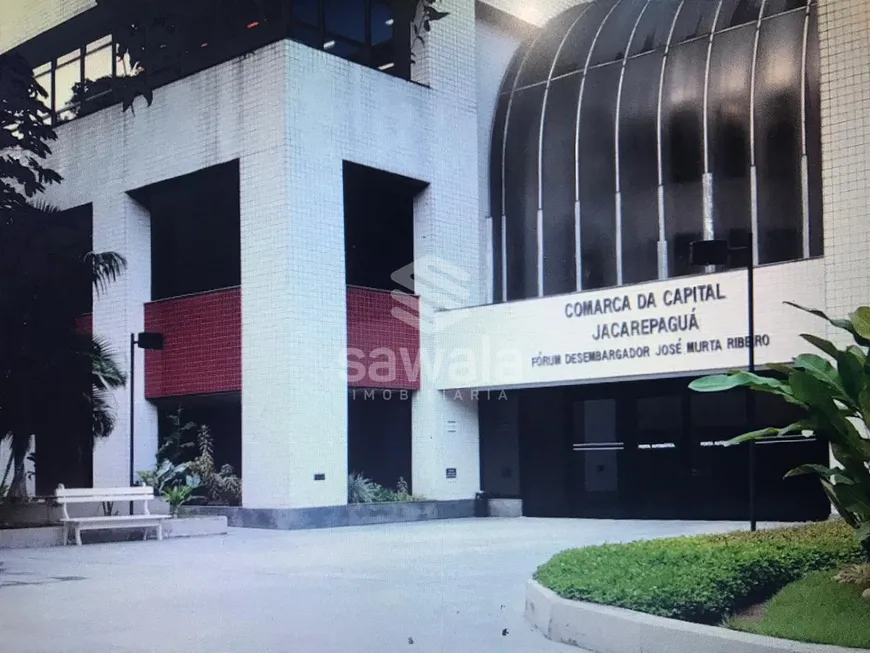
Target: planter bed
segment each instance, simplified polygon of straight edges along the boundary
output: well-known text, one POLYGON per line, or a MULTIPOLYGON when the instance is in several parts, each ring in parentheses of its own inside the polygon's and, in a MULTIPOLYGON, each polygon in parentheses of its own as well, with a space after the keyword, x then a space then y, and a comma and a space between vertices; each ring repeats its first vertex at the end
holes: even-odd
MULTIPOLYGON (((534 579, 539 586, 568 601, 559 610, 568 610, 568 606, 607 606, 624 609, 619 619, 627 619, 626 614, 662 617, 686 625, 692 633, 696 624, 713 627, 716 633, 734 633, 717 627, 732 615, 769 599, 787 585, 814 571, 833 569, 862 560, 864 555, 854 538, 851 529, 839 520, 752 533, 747 532, 595 546, 561 553, 539 568, 534 579)), ((639 652, 641 648, 615 649, 597 647, 578 639, 579 645, 604 653, 628 651, 639 652)), ((588 615, 593 612, 587 607, 580 612, 588 615)), ((780 648, 759 648, 759 652, 780 648)), ((532 620, 540 626, 540 616, 532 620)), ((676 646, 673 651, 685 650, 676 646)))
POLYGON ((236 527, 284 530, 309 529, 434 520, 474 517, 474 500, 457 500, 453 501, 430 501, 354 504, 313 508, 288 508, 264 509, 223 506, 186 506, 181 509, 181 515, 222 515, 227 518, 229 526, 236 527))

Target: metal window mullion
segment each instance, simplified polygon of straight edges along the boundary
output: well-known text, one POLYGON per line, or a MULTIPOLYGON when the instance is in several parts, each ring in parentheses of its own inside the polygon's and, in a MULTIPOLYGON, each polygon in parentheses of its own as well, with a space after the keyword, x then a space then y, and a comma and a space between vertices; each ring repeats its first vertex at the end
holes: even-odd
POLYGON ((659 180, 658 193, 659 241, 657 250, 659 279, 665 279, 669 277, 668 262, 667 239, 665 216, 663 154, 663 118, 664 84, 668 59, 676 24, 680 16, 686 0, 681 0, 678 6, 670 28, 664 52, 661 69, 657 113, 657 139, 658 173, 659 180))
POLYGON ((506 148, 514 95, 518 87, 518 83, 524 67, 528 60, 531 53, 543 35, 545 30, 541 30, 531 41, 517 69, 513 83, 508 95, 508 104, 506 112, 501 145, 502 149, 501 164, 501 196, 502 218, 502 291, 503 301, 507 303, 507 234, 505 175, 506 169, 506 148))
POLYGON ((58 122, 56 109, 57 103, 56 80, 57 60, 56 58, 51 61, 50 79, 51 97, 51 107, 50 109, 52 126, 57 126, 58 122))
POLYGON ((580 130, 582 106, 587 76, 590 67, 592 55, 605 24, 622 0, 617 0, 610 8, 602 20, 589 47, 580 85, 575 123, 575 255, 576 277, 576 290, 582 290, 582 258, 580 249, 581 243, 581 218, 582 208, 580 204, 580 130))
POLYGON ((751 252, 753 263, 757 265, 759 261, 758 186, 756 148, 756 87, 757 63, 761 26, 767 0, 763 0, 759 12, 759 17, 756 23, 756 29, 753 48, 750 83, 750 194, 751 198, 750 217, 750 229, 752 233, 751 252))
POLYGON ((570 25, 556 51, 548 74, 543 97, 539 130, 538 153, 538 211, 537 215, 538 241, 538 297, 544 297, 544 278, 543 267, 544 257, 543 232, 543 146, 545 123, 549 92, 556 66, 564 46, 573 30, 588 10, 591 5, 587 5, 570 25))
MULTIPOLYGON (((703 103, 703 143, 704 171, 702 180, 703 224, 704 240, 711 240, 715 237, 713 185, 712 174, 710 167, 709 93, 710 87, 710 73, 714 40, 716 29, 724 0, 720 0, 713 19, 713 26, 709 37, 705 68, 703 103)), ((708 266, 707 271, 712 272, 716 268, 708 266)))
POLYGON ((631 31, 626 45, 619 78, 614 119, 614 156, 615 178, 615 254, 617 270, 617 286, 623 285, 623 261, 622 234, 622 208, 620 168, 621 164, 620 153, 620 122, 624 79, 630 52, 639 24, 650 4, 651 0, 646 0, 642 10, 640 11, 631 31))

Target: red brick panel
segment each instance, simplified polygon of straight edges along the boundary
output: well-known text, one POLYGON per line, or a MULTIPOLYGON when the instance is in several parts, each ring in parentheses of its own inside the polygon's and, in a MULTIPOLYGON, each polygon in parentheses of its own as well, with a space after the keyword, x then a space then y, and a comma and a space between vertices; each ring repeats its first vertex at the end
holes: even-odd
POLYGON ((93 318, 92 314, 86 314, 76 318, 75 327, 77 332, 83 334, 93 334, 93 318))
POLYGON ((239 287, 145 304, 145 330, 164 334, 164 351, 145 351, 145 391, 147 399, 236 391, 241 390, 241 295, 239 287))
POLYGON ((419 332, 415 320, 420 308, 417 297, 405 296, 401 299, 394 298, 389 292, 355 287, 347 287, 347 303, 349 386, 356 387, 394 389, 419 389, 421 380, 419 356, 420 345, 419 332))

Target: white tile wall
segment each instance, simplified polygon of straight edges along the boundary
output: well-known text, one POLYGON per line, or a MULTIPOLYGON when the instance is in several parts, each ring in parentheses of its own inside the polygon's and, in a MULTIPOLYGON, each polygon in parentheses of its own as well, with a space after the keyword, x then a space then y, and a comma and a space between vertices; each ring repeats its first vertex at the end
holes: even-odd
MULTIPOLYGON (((821 0, 819 5, 820 21, 823 164, 823 191, 827 310, 838 317, 844 317, 858 306, 870 304, 870 267, 867 263, 870 246, 870 221, 867 214, 870 201, 870 73, 870 5, 863 0, 821 0)), ((840 337, 840 332, 832 329, 829 335, 840 337)))
POLYGON ((1 0, 0 5, 0 52, 4 52, 55 26, 59 25, 86 10, 96 6, 96 0, 1 0))

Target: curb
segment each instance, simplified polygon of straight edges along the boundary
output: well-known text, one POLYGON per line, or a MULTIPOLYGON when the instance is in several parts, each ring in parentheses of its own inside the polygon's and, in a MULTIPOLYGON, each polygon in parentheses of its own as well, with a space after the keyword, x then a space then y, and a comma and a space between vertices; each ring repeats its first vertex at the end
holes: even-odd
MULTIPOLYGON (((10 549, 41 548, 63 546, 63 526, 43 526, 38 527, 7 529, 0 530, 0 550, 10 549)), ((227 517, 218 516, 171 519, 164 522, 164 539, 175 538, 220 535, 228 534, 227 517)), ((86 531, 82 533, 83 544, 142 540, 142 529, 131 528, 122 530, 86 531)), ((148 541, 156 540, 152 529, 148 530, 148 541)))
POLYGON ((620 608, 564 599, 530 579, 526 589, 525 618, 549 639, 600 653, 867 653, 868 649, 855 649, 836 646, 810 644, 774 638, 665 618, 620 608))

